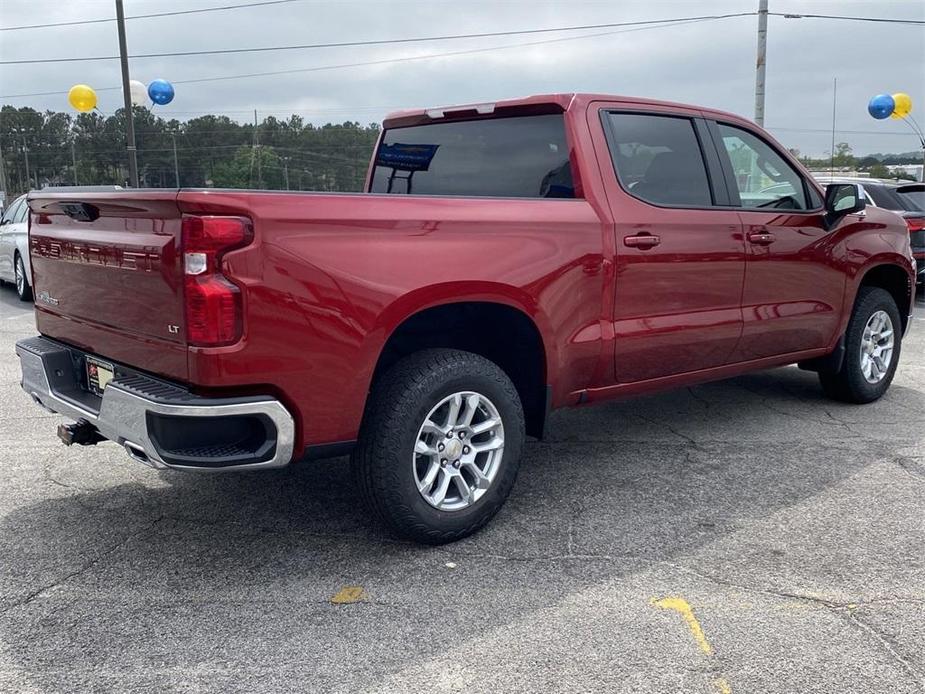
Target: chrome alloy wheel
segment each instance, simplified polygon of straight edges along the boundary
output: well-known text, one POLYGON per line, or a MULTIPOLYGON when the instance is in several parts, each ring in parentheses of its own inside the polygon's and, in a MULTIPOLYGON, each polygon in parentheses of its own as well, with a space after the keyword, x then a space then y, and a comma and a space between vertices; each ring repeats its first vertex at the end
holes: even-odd
POLYGON ((860 358, 861 370, 868 383, 875 384, 881 381, 887 373, 891 364, 894 347, 894 332, 892 322, 888 313, 880 309, 872 314, 864 329, 860 344, 860 358))
POLYGON ((22 297, 25 292, 25 285, 26 281, 25 276, 25 269, 21 257, 17 256, 14 273, 15 277, 15 285, 19 296, 22 297))
POLYGON ((455 511, 469 507, 480 499, 491 485, 499 470, 504 448, 504 429, 498 409, 486 396, 470 391, 464 391, 449 395, 432 408, 418 432, 412 459, 413 473, 418 490, 427 503, 441 511, 455 511))

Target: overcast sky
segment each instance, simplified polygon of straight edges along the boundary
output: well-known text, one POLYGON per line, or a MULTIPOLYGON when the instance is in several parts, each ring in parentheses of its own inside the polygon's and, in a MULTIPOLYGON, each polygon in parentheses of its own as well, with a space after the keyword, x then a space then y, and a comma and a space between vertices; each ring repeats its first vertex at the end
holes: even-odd
MULTIPOLYGON (((534 93, 588 91, 652 97, 715 107, 753 117, 757 17, 749 16, 660 28, 608 30, 610 35, 526 46, 522 44, 594 33, 604 30, 393 45, 210 56, 132 59, 132 77, 146 83, 159 77, 174 81, 326 66, 512 45, 504 50, 293 74, 177 85, 176 101, 156 111, 164 116, 185 119, 204 113, 222 113, 241 121, 252 119, 254 107, 262 116, 298 114, 313 122, 355 120, 371 123, 396 108, 478 102, 534 93)), ((298 0, 284 4, 126 22, 129 54, 379 39, 530 29, 755 11, 759 0, 587 0, 475 1, 298 0)), ((766 125, 786 145, 817 156, 830 148, 833 77, 838 77, 837 140, 850 142, 856 153, 914 151, 919 147, 916 137, 899 121, 875 121, 866 114, 866 103, 874 93, 904 91, 912 95, 915 116, 925 126, 925 30, 920 26, 774 17, 769 18, 766 125)), ((119 62, 110 61, 0 66, 0 103, 67 111, 66 90, 80 81, 99 89, 120 85, 119 62), (56 95, 10 98, 5 95, 56 91, 56 95)), ((77 26, 0 32, 1 60, 118 55, 115 22, 77 26)), ((114 0, 0 0, 0 27, 114 17, 114 0)), ((925 19, 924 0, 770 0, 770 11, 925 19)), ((125 0, 126 16, 242 3, 250 0, 125 0)), ((101 112, 110 113, 121 105, 120 90, 99 91, 101 112)))

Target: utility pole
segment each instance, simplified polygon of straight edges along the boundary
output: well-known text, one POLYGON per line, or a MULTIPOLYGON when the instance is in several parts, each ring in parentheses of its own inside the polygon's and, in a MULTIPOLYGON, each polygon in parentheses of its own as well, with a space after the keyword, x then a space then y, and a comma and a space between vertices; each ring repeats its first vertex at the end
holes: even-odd
POLYGON ((758 19, 757 53, 756 68, 755 97, 755 121, 759 126, 764 127, 765 97, 765 84, 767 40, 768 0, 759 0, 758 19))
POLYGON ((177 151, 176 142, 176 138, 175 133, 172 133, 173 151, 174 164, 175 176, 175 185, 178 189, 180 186, 180 181, 178 163, 177 151))
POLYGON ((289 158, 287 157, 283 159, 284 163, 284 175, 285 187, 288 192, 290 190, 289 177, 288 166, 288 162, 289 158))
POLYGON ((25 162, 26 182, 26 188, 27 190, 31 189, 31 178, 27 144, 25 135, 23 132, 22 137, 24 158, 25 162))
POLYGON ((139 187, 136 146, 133 119, 133 110, 129 82, 130 82, 128 60, 126 44, 125 21, 123 5, 123 0, 115 0, 117 19, 123 91, 126 126, 127 149, 130 185, 136 188, 139 187))
POLYGON ((837 77, 833 79, 833 99, 832 122, 831 141, 830 164, 830 175, 834 177, 835 173, 835 151, 836 129, 837 92, 837 77))
POLYGON ((79 185, 78 180, 77 161, 76 163, 75 145, 72 140, 70 147, 72 156, 72 163, 74 184, 75 186, 79 185))

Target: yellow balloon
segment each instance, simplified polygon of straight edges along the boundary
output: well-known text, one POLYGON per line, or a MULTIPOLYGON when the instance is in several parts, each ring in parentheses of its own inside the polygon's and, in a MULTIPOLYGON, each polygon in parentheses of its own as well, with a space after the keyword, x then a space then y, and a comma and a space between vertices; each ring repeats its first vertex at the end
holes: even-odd
POLYGON ((94 109, 97 104, 97 94, 90 86, 83 84, 79 84, 72 87, 68 93, 68 101, 73 108, 80 112, 88 112, 94 109))
POLYGON ((896 93, 892 95, 895 105, 891 118, 898 119, 908 116, 912 110, 912 101, 910 96, 905 93, 896 93))

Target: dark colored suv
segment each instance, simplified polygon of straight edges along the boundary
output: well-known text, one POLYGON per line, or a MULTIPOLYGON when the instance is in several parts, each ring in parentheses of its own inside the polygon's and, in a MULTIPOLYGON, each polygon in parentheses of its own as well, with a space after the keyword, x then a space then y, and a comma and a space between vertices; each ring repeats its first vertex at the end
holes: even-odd
POLYGON ((914 183, 891 180, 839 177, 816 177, 821 183, 860 183, 864 190, 867 204, 896 212, 904 218, 910 233, 910 241, 917 264, 917 273, 916 280, 918 285, 925 285, 925 183, 914 183))

